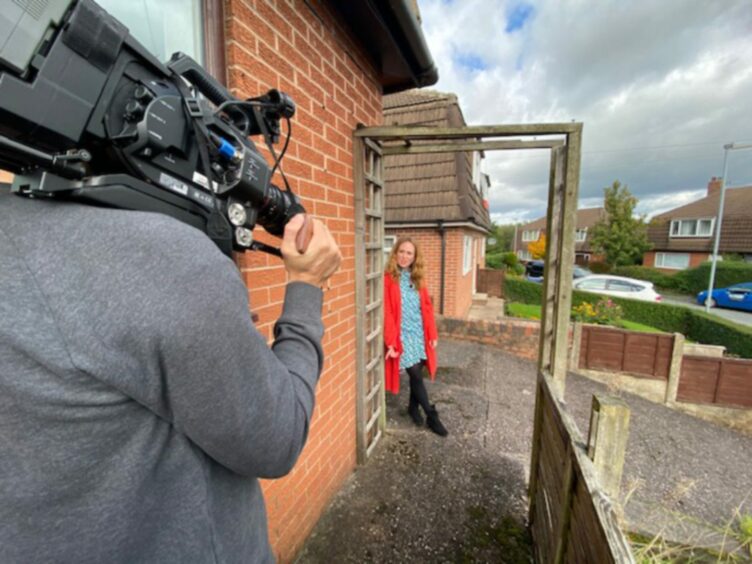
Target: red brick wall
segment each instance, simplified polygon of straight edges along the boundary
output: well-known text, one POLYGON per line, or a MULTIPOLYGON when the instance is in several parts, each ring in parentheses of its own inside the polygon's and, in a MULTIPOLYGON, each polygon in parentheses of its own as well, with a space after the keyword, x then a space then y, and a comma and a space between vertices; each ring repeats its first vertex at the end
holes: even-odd
MULTIPOLYGON (((292 95, 298 109, 293 121, 293 136, 282 167, 307 210, 325 221, 341 248, 344 259, 340 271, 331 279, 331 289, 325 292, 323 312, 326 331, 323 344, 326 357, 308 442, 292 474, 282 479, 263 483, 268 508, 270 539, 279 561, 291 561, 334 493, 353 470, 356 462, 354 207, 352 132, 358 122, 373 126, 382 123, 381 90, 374 71, 358 46, 351 41, 325 4, 316 0, 229 0, 225 3, 227 72, 229 88, 240 98, 258 95, 273 87, 292 95)), ((281 312, 286 274, 279 260, 260 253, 248 253, 237 260, 249 290, 252 309, 261 316, 257 327, 271 341, 273 322, 281 312)), ((258 239, 279 243, 263 233, 258 239)))
MULTIPOLYGON (((478 231, 459 228, 447 228, 445 232, 446 243, 445 266, 444 315, 461 318, 466 317, 472 302, 473 290, 473 273, 478 265, 484 265, 484 260, 481 256, 480 249, 485 243, 485 236, 478 231), (473 263, 468 273, 463 274, 463 252, 464 238, 466 234, 472 237, 475 250, 473 263)), ((412 228, 388 229, 385 234, 411 237, 420 249, 425 261, 428 289, 433 301, 436 314, 440 313, 441 239, 437 227, 429 228, 412 228)))
POLYGON ((466 341, 471 341, 494 346, 510 354, 530 360, 537 360, 539 347, 540 322, 509 318, 497 322, 477 320, 470 321, 453 318, 445 317, 437 320, 440 337, 466 341))
MULTIPOLYGON (((649 267, 657 268, 659 270, 668 274, 679 272, 677 269, 670 269, 660 268, 655 266, 656 255, 656 251, 649 251, 644 254, 643 259, 643 265, 649 267)), ((689 253, 690 255, 689 268, 694 268, 707 261, 709 256, 709 252, 701 252, 697 253, 689 253)))

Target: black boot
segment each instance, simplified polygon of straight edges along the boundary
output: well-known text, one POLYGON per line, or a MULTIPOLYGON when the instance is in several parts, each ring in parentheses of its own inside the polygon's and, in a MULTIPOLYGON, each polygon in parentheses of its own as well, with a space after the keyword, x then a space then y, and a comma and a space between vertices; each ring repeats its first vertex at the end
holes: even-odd
POLYGON ((408 409, 408 413, 413 421, 417 426, 422 426, 424 422, 423 418, 420 412, 419 404, 411 393, 408 409))
POLYGON ((440 420, 436 409, 434 405, 432 404, 427 412, 427 424, 430 429, 435 433, 440 436, 444 437, 448 435, 448 431, 443 425, 440 420))

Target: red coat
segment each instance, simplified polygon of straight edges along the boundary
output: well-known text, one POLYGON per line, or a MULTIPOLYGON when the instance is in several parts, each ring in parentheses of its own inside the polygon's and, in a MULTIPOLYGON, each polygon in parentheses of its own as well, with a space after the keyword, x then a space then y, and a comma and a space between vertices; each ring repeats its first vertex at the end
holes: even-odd
MULTIPOLYGON (((401 340, 401 295, 399 282, 394 280, 389 274, 384 275, 384 334, 385 352, 391 345, 400 355, 403 350, 401 340)), ((435 378, 437 364, 435 348, 430 346, 430 341, 438 339, 433 309, 427 289, 424 285, 419 291, 420 303, 423 325, 426 359, 426 363, 431 380, 435 378)), ((395 394, 399 393, 399 357, 385 359, 385 386, 386 390, 395 394)))

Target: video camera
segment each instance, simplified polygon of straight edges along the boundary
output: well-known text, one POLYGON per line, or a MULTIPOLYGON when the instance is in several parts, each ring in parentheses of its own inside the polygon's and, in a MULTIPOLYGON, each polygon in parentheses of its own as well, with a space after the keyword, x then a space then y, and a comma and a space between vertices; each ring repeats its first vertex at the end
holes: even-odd
POLYGON ((279 255, 279 249, 254 241, 252 231, 257 223, 278 237, 291 216, 305 211, 282 174, 287 190, 281 190, 270 181, 286 150, 295 106, 290 97, 273 89, 263 96, 242 101, 234 97, 192 58, 177 52, 165 66, 130 35, 126 27, 91 0, 53 0, 28 3, 0 0, 0 167, 16 173, 11 191, 23 196, 56 198, 124 209, 161 212, 203 230, 225 254, 254 248, 279 255), (271 169, 249 136, 262 135, 276 162, 271 169), (279 140, 281 119, 287 121, 287 140, 278 158, 272 145, 279 140))

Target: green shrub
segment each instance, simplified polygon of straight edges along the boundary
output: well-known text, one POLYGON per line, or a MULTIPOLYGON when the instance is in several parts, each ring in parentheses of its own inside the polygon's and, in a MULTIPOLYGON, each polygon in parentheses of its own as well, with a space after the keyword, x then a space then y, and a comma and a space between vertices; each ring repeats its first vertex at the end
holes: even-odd
POLYGON ((606 274, 611 272, 612 268, 610 265, 604 262, 590 262, 585 266, 595 274, 606 274))
POLYGON ((686 337, 699 343, 721 345, 725 346, 728 353, 744 358, 752 358, 752 328, 736 324, 722 318, 699 311, 688 310, 690 314, 687 319, 686 337))
MULTIPOLYGON (((688 339, 701 343, 725 346, 729 353, 745 358, 752 358, 752 328, 736 324, 718 317, 682 306, 612 297, 612 302, 622 307, 623 319, 651 326, 662 331, 671 333, 676 332, 684 334, 688 339)), ((506 301, 527 304, 542 305, 542 285, 522 279, 507 276, 505 280, 504 292, 506 301)), ((595 306, 602 296, 592 293, 574 291, 572 295, 572 307, 578 307, 585 302, 595 306)))
POLYGON ((611 272, 615 275, 627 277, 652 282, 656 288, 667 289, 672 289, 676 287, 676 281, 673 275, 666 274, 654 268, 636 265, 630 266, 618 266, 611 272))
POLYGON ((504 283, 504 298, 509 302, 514 302, 524 304, 540 305, 542 300, 542 288, 541 284, 530 282, 521 278, 506 276, 504 283))
MULTIPOLYGON (((746 282, 752 282, 752 263, 739 262, 734 261, 730 262, 718 262, 716 268, 716 272, 714 284, 714 288, 724 288, 736 284, 746 282)), ((695 294, 707 289, 710 275, 711 266, 711 262, 706 262, 695 268, 685 270, 674 275, 677 289, 691 294, 695 294)))
POLYGON ((495 253, 493 254, 487 253, 485 259, 486 268, 491 269, 503 269, 504 267, 503 259, 504 253, 495 253))

